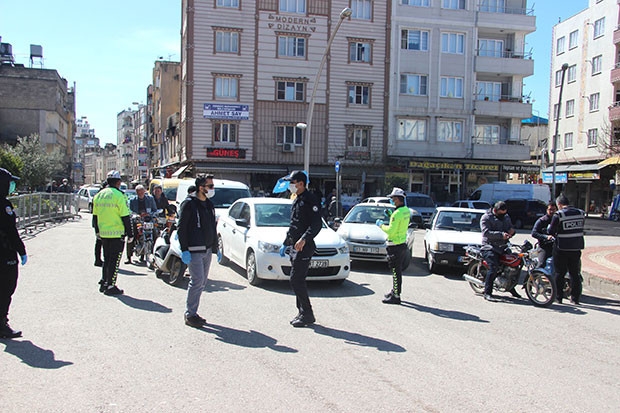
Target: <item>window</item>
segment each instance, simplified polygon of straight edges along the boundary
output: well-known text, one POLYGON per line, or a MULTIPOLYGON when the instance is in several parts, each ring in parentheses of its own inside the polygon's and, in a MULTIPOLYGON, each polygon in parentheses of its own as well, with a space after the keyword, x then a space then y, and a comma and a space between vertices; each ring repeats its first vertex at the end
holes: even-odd
POLYGON ((501 97, 501 82, 487 82, 479 81, 476 85, 476 99, 478 100, 499 101, 501 97))
POLYGON ((578 45, 578 36, 579 32, 577 29, 569 34, 569 49, 572 49, 577 47, 578 45))
POLYGON ((222 77, 220 76, 215 78, 215 96, 225 98, 238 98, 238 78, 234 77, 222 77))
POLYGON ((400 94, 419 95, 427 95, 427 75, 400 75, 400 94))
POLYGON ((449 9, 459 9, 464 10, 465 8, 465 0, 442 0, 442 8, 449 9))
POLYGON ((568 117, 574 116, 574 108, 575 100, 573 99, 566 101, 566 107, 565 116, 568 117))
POLYGON ((478 56, 499 57, 497 58, 503 57, 504 43, 502 40, 484 39, 480 39, 478 46, 478 56))
POLYGON ((601 73, 602 69, 602 55, 598 55, 592 59, 592 75, 598 74, 601 73))
POLYGON ((428 51, 429 37, 429 31, 413 30, 405 30, 407 29, 401 31, 401 49, 415 50, 424 51, 428 51))
POLYGON ((590 112, 597 111, 599 108, 599 93, 595 93, 590 95, 589 104, 589 108, 590 112))
POLYGON ((276 144, 281 145, 285 143, 290 143, 300 147, 303 143, 302 130, 293 125, 282 125, 276 127, 276 144))
POLYGON ((278 81, 276 85, 277 92, 276 95, 276 99, 280 101, 305 101, 305 82, 285 81, 278 81))
POLYGON ((566 133, 564 136, 564 149, 572 149, 573 145, 573 134, 571 131, 570 133, 566 133))
POLYGON ((214 142, 227 143, 233 143, 237 142, 238 126, 236 123, 214 123, 214 142))
POLYGON ((567 83, 571 83, 576 81, 576 73, 577 75, 576 69, 576 65, 572 65, 568 67, 567 74, 567 83))
POLYGON ((450 142, 457 143, 462 142, 462 128, 463 124, 459 121, 440 121, 438 127, 438 131, 437 142, 450 142))
POLYGON ((597 146, 598 130, 599 129, 589 129, 587 134, 588 138, 588 147, 590 147, 597 146))
POLYGON ((215 51, 223 53, 239 53, 239 33, 234 31, 216 31, 216 44, 215 51))
POLYGON ((371 128, 365 127, 347 127, 347 143, 348 147, 359 149, 369 149, 369 143, 371 128))
POLYGON ((460 54, 464 54, 464 34, 454 33, 442 33, 442 40, 441 45, 442 49, 442 53, 460 54))
POLYGON ((553 118, 554 120, 558 119, 559 111, 559 106, 558 104, 554 104, 554 109, 553 114, 554 112, 553 118))
POLYGON ((605 19, 604 17, 600 19, 595 21, 594 26, 594 36, 592 37, 597 38, 603 36, 605 28, 605 19))
POLYGON ((505 0, 481 0, 479 3, 479 10, 483 12, 487 12, 504 13, 505 11, 505 0))
POLYGON ((302 37, 288 36, 278 36, 278 56, 299 57, 305 57, 306 53, 306 38, 302 37))
POLYGON ((430 7, 430 0, 402 0, 402 4, 405 5, 415 6, 426 7, 430 7))
POLYGON ((348 105, 369 105, 370 91, 370 86, 366 85, 348 85, 348 99, 347 101, 348 105))
POLYGON ((500 144, 500 125, 476 125, 476 144, 500 144))
POLYGON ((223 7, 238 8, 239 6, 239 0, 217 0, 217 7, 223 7))
POLYGON ((458 98, 463 98, 463 78, 457 77, 441 77, 440 94, 441 97, 458 98))
POLYGON ((350 53, 349 57, 351 62, 356 62, 369 63, 371 60, 371 43, 363 42, 349 42, 350 53))
POLYGON ((555 72, 555 86, 558 87, 561 85, 562 81, 562 70, 559 70, 555 72))
POLYGON ((559 55, 565 52, 565 37, 563 36, 556 40, 556 55, 559 55))
POLYGON ((372 4, 371 0, 351 0, 351 5, 352 13, 351 18, 355 19, 372 20, 372 4))
POLYGON ((397 140, 426 141, 426 121, 421 119, 400 119, 398 125, 397 140))
POLYGON ((299 13, 306 14, 306 0, 280 0, 279 5, 279 11, 282 12, 299 13))

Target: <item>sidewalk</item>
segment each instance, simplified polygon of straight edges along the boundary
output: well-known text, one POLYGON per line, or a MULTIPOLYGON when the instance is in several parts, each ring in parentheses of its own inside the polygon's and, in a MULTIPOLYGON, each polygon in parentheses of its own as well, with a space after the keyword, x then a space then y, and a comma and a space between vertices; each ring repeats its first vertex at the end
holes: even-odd
POLYGON ((584 279, 584 289, 599 293, 612 295, 617 297, 620 296, 620 223, 607 220, 592 216, 587 218, 584 230, 586 235, 586 248, 582 253, 582 275, 584 279))

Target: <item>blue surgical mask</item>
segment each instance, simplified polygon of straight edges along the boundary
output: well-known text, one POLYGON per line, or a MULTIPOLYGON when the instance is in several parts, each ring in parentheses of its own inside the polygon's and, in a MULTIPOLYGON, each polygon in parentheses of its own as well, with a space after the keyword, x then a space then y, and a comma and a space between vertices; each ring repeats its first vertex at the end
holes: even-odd
POLYGON ((391 203, 389 204, 395 205, 393 198, 390 198, 389 202, 391 203))
POLYGON ((14 192, 16 188, 16 182, 14 181, 10 181, 9 187, 9 191, 8 193, 10 194, 14 192))

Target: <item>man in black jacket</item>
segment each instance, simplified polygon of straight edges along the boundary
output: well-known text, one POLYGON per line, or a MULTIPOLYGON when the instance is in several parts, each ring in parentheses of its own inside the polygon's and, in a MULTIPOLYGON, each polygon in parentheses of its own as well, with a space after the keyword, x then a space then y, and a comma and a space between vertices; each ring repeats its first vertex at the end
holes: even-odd
POLYGON ((0 338, 12 338, 21 337, 21 331, 13 330, 8 323, 8 314, 11 298, 16 289, 18 276, 18 254, 21 260, 21 264, 25 265, 27 261, 27 257, 25 247, 18 233, 16 226, 16 217, 12 204, 6 197, 15 190, 15 181, 19 179, 4 168, 0 168, 0 206, 2 209, 0 212, 0 338))
POLYGON ((546 213, 535 222, 531 234, 532 237, 538 240, 540 249, 540 252, 538 256, 538 267, 544 267, 547 259, 552 256, 552 250, 554 238, 553 236, 548 234, 547 229, 551 221, 551 219, 557 210, 555 202, 549 202, 547 206, 546 213))
POLYGON ((196 193, 190 193, 180 206, 180 217, 177 231, 182 253, 182 262, 189 266, 190 280, 188 287, 185 317, 185 324, 192 327, 199 328, 206 324, 206 320, 198 315, 197 311, 200 303, 200 298, 208 276, 213 252, 217 250, 217 239, 214 204, 208 199, 215 195, 213 180, 213 175, 201 175, 195 179, 196 193))

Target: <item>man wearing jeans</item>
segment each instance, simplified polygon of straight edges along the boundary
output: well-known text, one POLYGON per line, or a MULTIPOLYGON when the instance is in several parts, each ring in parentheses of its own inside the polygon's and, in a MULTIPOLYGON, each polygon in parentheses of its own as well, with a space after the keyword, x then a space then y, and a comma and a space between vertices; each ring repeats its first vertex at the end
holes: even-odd
POLYGON ((209 200, 215 193, 212 175, 202 175, 197 177, 195 181, 196 191, 189 194, 180 207, 180 215, 178 227, 178 236, 182 253, 182 262, 189 266, 190 278, 188 288, 185 317, 185 324, 192 327, 199 328, 206 324, 206 320, 197 314, 202 292, 206 283, 213 253, 217 247, 217 240, 214 204, 209 200))

